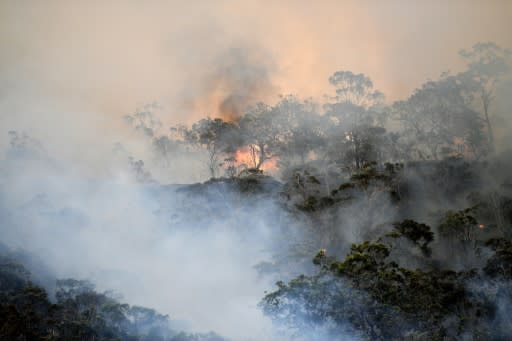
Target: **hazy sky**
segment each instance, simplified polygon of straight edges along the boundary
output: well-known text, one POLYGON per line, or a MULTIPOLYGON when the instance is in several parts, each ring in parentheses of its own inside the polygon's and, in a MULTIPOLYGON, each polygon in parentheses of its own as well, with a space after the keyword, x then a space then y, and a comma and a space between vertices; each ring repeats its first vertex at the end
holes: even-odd
POLYGON ((164 120, 171 123, 190 121, 204 114, 216 115, 223 100, 232 95, 245 103, 263 99, 272 102, 278 94, 294 93, 300 96, 321 96, 332 91, 327 81, 328 76, 336 70, 349 70, 369 75, 390 100, 404 97, 428 78, 435 78, 443 71, 460 67, 457 51, 480 41, 492 40, 503 46, 512 47, 512 1, 212 1, 90 1, 13 1, 1 0, 0 8, 0 125, 15 129, 34 130, 66 124, 107 131, 120 123, 119 117, 154 99, 163 105, 164 120))

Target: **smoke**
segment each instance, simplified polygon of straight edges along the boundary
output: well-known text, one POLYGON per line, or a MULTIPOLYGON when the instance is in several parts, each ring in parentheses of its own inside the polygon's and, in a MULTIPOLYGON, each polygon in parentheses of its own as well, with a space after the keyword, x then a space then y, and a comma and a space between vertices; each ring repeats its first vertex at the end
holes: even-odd
POLYGON ((196 193, 194 187, 180 187, 142 186, 114 178, 106 180, 85 177, 75 173, 68 167, 46 157, 37 157, 29 151, 22 153, 13 150, 1 163, 0 204, 2 242, 11 248, 26 250, 49 267, 58 278, 90 279, 101 290, 115 290, 129 303, 150 307, 170 315, 171 319, 181 321, 192 331, 213 331, 235 340, 260 340, 271 339, 272 326, 257 306, 260 299, 272 286, 270 278, 261 276, 254 266, 263 261, 268 261, 277 246, 285 247, 286 243, 280 231, 286 223, 282 212, 269 200, 245 203, 227 188, 214 187, 207 190, 213 193, 196 193))
POLYGON ((249 106, 264 98, 269 98, 277 93, 275 86, 272 83, 273 73, 273 61, 271 57, 266 54, 264 50, 249 47, 234 47, 222 52, 215 62, 210 75, 206 73, 204 84, 205 88, 198 93, 198 104, 205 103, 211 104, 218 103, 218 108, 214 115, 219 116, 228 121, 234 121, 240 117, 249 106))
MULTIPOLYGON (((261 277, 254 267, 289 246, 291 232, 284 226, 299 226, 272 201, 258 200, 244 205, 236 193, 217 187, 213 200, 202 200, 175 187, 134 185, 125 166, 115 161, 111 150, 118 141, 128 149, 122 160, 132 156, 137 166, 146 165, 156 177, 170 183, 197 181, 206 177, 199 170, 200 161, 186 156, 169 158, 166 168, 153 167, 146 138, 134 134, 119 118, 156 99, 162 108, 158 115, 164 125, 190 123, 209 114, 235 121, 247 107, 259 101, 273 102, 279 92, 319 98, 329 91, 328 77, 336 70, 356 70, 371 76, 376 86, 392 100, 407 95, 427 78, 435 78, 448 68, 459 69, 463 66, 457 56, 458 49, 480 41, 492 40, 503 46, 512 46, 511 23, 512 5, 507 1, 406 3, 398 1, 360 3, 328 1, 318 5, 303 1, 241 3, 234 1, 198 2, 186 5, 179 1, 145 3, 134 1, 30 2, 2 1, 0 11, 0 150, 10 150, 8 131, 26 132, 45 148, 29 148, 28 154, 10 151, 0 165, 0 230, 4 244, 29 251, 45 262, 58 276, 91 279, 101 289, 112 289, 122 294, 127 302, 155 308, 177 320, 187 320, 193 330, 214 331, 237 340, 272 339, 272 326, 255 305, 271 287, 272 278, 261 277)), ((358 202, 334 214, 344 243, 361 241, 363 232, 394 218, 393 206, 378 199, 372 204, 379 209, 366 217, 358 202)), ((510 103, 505 101, 496 108, 502 114, 508 114, 510 103)), ((509 100, 510 83, 499 96, 509 100)), ((510 126, 506 115, 502 127, 510 126)), ((506 127, 501 133, 509 138, 506 127)))
MULTIPOLYGON (((494 41, 503 46, 512 46, 509 34, 511 6, 507 1, 470 2, 454 1, 447 4, 435 1, 421 4, 398 1, 369 3, 328 1, 317 5, 309 2, 241 3, 231 1, 203 2, 185 5, 175 1, 146 4, 132 1, 80 2, 71 3, 54 0, 42 4, 31 2, 3 1, 0 10, 0 23, 2 115, 22 117, 25 125, 30 121, 39 123, 59 120, 45 113, 51 106, 59 106, 63 116, 72 115, 76 121, 78 113, 96 126, 104 127, 103 133, 109 135, 119 129, 117 118, 154 99, 163 104, 167 115, 164 123, 188 122, 206 114, 215 115, 220 103, 231 94, 225 93, 210 103, 200 98, 203 89, 216 89, 226 82, 246 89, 232 95, 245 97, 247 91, 268 83, 280 92, 319 97, 330 91, 327 79, 336 69, 357 70, 371 76, 376 86, 392 99, 405 96, 426 79, 436 77, 443 71, 462 67, 457 55, 458 48, 470 46, 476 41, 494 41), (255 75, 249 75, 256 83, 244 83, 238 75, 216 84, 214 76, 224 69, 254 61, 254 51, 256 55, 255 75), (37 105, 37 99, 45 100, 43 113, 33 109, 29 117, 27 106, 37 105)), ((266 101, 277 95, 263 92, 253 96, 266 101)), ((10 122, 2 119, 2 127, 10 122)))
MULTIPOLYGON (((146 4, 130 1, 70 2, 54 0, 43 3, 3 1, 0 6, 0 126, 7 130, 26 131, 44 142, 53 155, 63 155, 88 172, 100 172, 109 156, 97 151, 107 151, 112 144, 129 136, 119 118, 152 101, 157 101, 163 107, 161 116, 164 126, 192 122, 207 115, 233 117, 247 105, 261 100, 271 104, 279 93, 318 98, 332 91, 326 79, 336 70, 356 70, 370 76, 378 88, 391 100, 407 96, 426 79, 435 79, 442 71, 459 69, 463 66, 457 55, 459 48, 472 46, 476 41, 493 41, 502 46, 512 46, 510 21, 511 5, 507 1, 465 2, 405 4, 401 1, 360 3, 331 1, 316 5, 309 2, 245 3, 226 1, 186 4, 174 1, 146 4)), ((5 146, 8 140, 1 138, 0 147, 5 146)))

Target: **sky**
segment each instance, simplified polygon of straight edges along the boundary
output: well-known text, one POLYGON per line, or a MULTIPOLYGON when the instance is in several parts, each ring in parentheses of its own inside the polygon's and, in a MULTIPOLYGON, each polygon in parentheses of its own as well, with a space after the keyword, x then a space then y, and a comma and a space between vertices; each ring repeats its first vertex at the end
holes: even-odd
MULTIPOLYGON (((334 93, 327 80, 334 71, 347 70, 368 75, 390 101, 406 97, 427 79, 433 79, 446 70, 456 71, 463 66, 457 52, 462 48, 470 48, 475 42, 492 40, 502 46, 512 47, 512 1, 399 1, 395 0, 383 1, 189 1, 17 1, 1 0, 0 8, 0 127, 28 132, 45 140, 59 136, 94 153, 88 146, 102 136, 111 143, 122 128, 121 117, 154 100, 161 105, 160 117, 165 124, 189 123, 207 115, 211 116, 259 101, 276 102, 280 93, 320 99, 334 93)), ((0 137, 0 144, 6 144, 6 133, 0 137)), ((61 138, 53 143, 62 145, 61 138)))

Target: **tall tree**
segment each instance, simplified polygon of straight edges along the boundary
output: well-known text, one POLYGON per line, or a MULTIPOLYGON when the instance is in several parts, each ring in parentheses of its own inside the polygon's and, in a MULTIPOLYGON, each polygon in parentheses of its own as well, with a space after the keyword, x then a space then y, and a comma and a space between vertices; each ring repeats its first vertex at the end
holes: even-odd
POLYGON ((426 83, 405 101, 396 102, 393 106, 393 113, 403 127, 402 143, 406 145, 405 149, 409 155, 407 157, 438 160, 443 156, 455 155, 466 156, 471 152, 476 158, 480 156, 485 145, 482 140, 482 126, 478 119, 478 113, 472 110, 465 96, 465 89, 457 77, 443 75, 439 81, 430 81, 426 83))
POLYGON ((249 110, 239 121, 239 126, 244 142, 249 148, 250 154, 252 161, 252 167, 259 170, 266 161, 273 158, 276 154, 283 132, 276 123, 274 112, 270 106, 262 103, 259 103, 249 110))
POLYGON ((384 96, 381 92, 373 88, 373 84, 369 77, 362 74, 355 74, 349 71, 337 71, 329 78, 329 82, 336 87, 336 95, 331 99, 335 100, 325 105, 325 115, 330 123, 329 134, 332 139, 337 139, 338 143, 333 144, 336 151, 343 150, 341 158, 344 163, 352 164, 356 169, 360 169, 366 161, 371 161, 375 159, 375 148, 377 144, 375 138, 381 135, 385 132, 382 126, 385 119, 384 111, 382 107, 384 96))
POLYGON ((492 42, 480 43, 474 45, 471 50, 461 50, 459 54, 467 63, 467 70, 459 74, 459 78, 464 81, 469 91, 471 97, 478 102, 481 109, 481 118, 485 124, 487 132, 489 147, 491 151, 494 151, 495 145, 495 139, 491 119, 491 107, 494 97, 496 86, 510 69, 510 59, 512 54, 510 50, 504 49, 492 42))
POLYGON ((335 98, 337 103, 349 102, 361 107, 368 108, 383 102, 384 98, 383 93, 373 88, 373 83, 370 78, 363 74, 355 74, 350 71, 338 71, 329 77, 329 82, 336 87, 336 94, 335 98))
POLYGON ((130 115, 125 115, 124 118, 125 122, 136 130, 141 132, 145 135, 149 137, 154 137, 157 130, 161 128, 162 124, 160 120, 156 118, 154 112, 160 108, 157 103, 151 103, 143 106, 142 108, 138 108, 134 114, 130 115))
POLYGON ((318 145, 322 143, 323 135, 322 127, 320 123, 321 118, 317 110, 317 105, 311 100, 306 100, 302 101, 291 95, 281 97, 281 100, 271 109, 274 113, 274 121, 280 131, 279 158, 280 166, 291 166, 297 163, 304 165, 310 153, 316 149, 318 145))
POLYGON ((212 119, 206 118, 199 121, 190 128, 183 131, 184 140, 189 143, 204 148, 207 153, 207 165, 211 177, 215 177, 222 159, 221 157, 226 154, 234 153, 241 143, 238 127, 235 123, 227 122, 219 118, 212 119))

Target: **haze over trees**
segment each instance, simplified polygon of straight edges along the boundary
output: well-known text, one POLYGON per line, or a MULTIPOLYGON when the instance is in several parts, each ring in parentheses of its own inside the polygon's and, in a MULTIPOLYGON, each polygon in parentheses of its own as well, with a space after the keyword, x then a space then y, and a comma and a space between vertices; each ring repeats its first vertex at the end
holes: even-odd
MULTIPOLYGON (((501 130, 499 118, 512 112, 498 112, 499 90, 510 85, 511 52, 490 42, 478 43, 459 54, 468 64, 458 74, 447 72, 422 84, 408 97, 389 104, 368 75, 345 70, 335 71, 326 81, 333 91, 322 102, 293 95, 279 96, 275 104, 255 103, 244 109, 232 105, 228 115, 205 117, 189 125, 165 127, 155 112, 159 109, 154 103, 124 117, 125 124, 144 140, 151 154, 143 159, 119 142, 112 151, 131 178, 129 185, 70 180, 64 167, 47 155, 42 143, 21 132, 9 131, 9 148, 1 165, 0 218, 8 241, 18 241, 18 236, 36 235, 47 244, 29 244, 55 258, 60 249, 86 251, 97 245, 104 253, 73 256, 93 269, 101 261, 113 267, 130 263, 113 277, 144 291, 145 275, 153 282, 170 278, 175 287, 160 287, 149 295, 176 300, 190 290, 198 297, 174 309, 189 309, 206 321, 221 319, 226 310, 241 319, 218 325, 247 337, 237 323, 262 322, 245 310, 254 308, 272 322, 275 330, 263 325, 268 340, 506 340, 512 338, 512 162, 510 132, 501 130), (206 182, 187 185, 162 184, 157 175, 181 167, 192 159, 201 161, 206 182), (55 244, 62 234, 71 235, 70 246, 55 244), (35 182, 34 191, 26 190, 27 177, 35 182), (210 307, 220 296, 221 306, 210 307), (67 195, 71 188, 79 195, 67 195), (124 205, 106 204, 128 201, 124 205)), ((0 247, 0 340, 225 340, 215 333, 182 332, 174 318, 137 304, 125 304, 111 292, 101 292, 88 280, 42 275, 30 256, 0 247)))
POLYGON ((467 68, 457 74, 443 73, 437 80, 429 80, 417 88, 409 98, 386 104, 384 94, 375 88, 369 76, 348 71, 336 71, 327 79, 335 92, 325 97, 324 103, 318 103, 311 99, 304 100, 292 95, 281 96, 276 104, 257 103, 243 111, 223 117, 204 118, 191 125, 171 128, 174 133, 155 135, 155 127, 159 127, 159 121, 151 116, 151 108, 125 117, 134 128, 153 138, 154 149, 170 166, 169 157, 173 150, 177 153, 187 145, 196 151, 204 151, 204 161, 210 177, 222 176, 233 163, 240 169, 249 168, 258 171, 268 166, 284 172, 289 168, 313 163, 317 168, 338 172, 360 170, 366 162, 376 161, 381 164, 388 162, 405 162, 419 160, 440 160, 447 157, 481 160, 495 152, 495 122, 493 110, 496 89, 505 84, 510 77, 510 52, 492 43, 479 43, 467 50, 461 50, 460 55, 467 63, 467 68))

